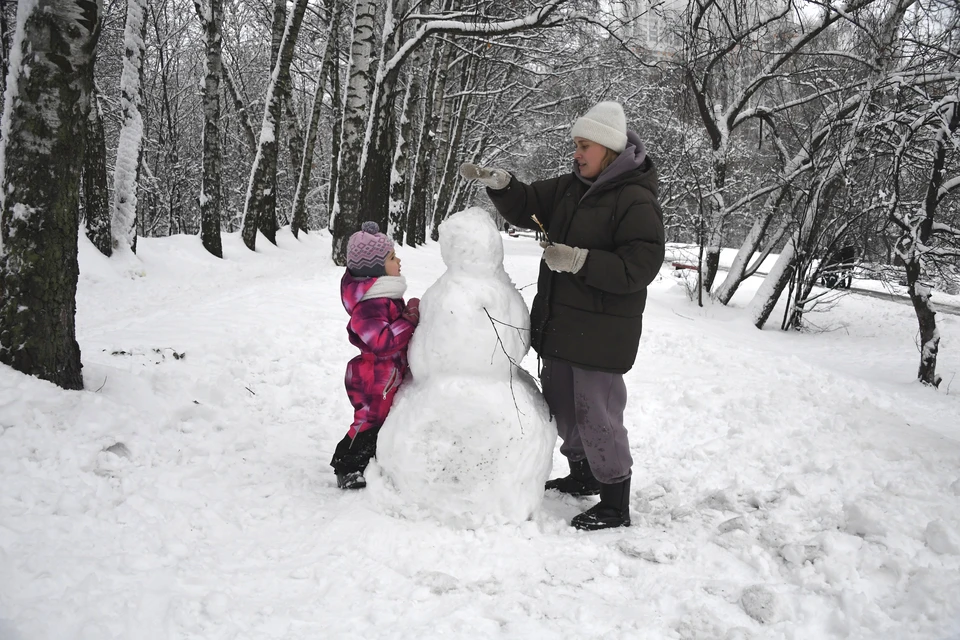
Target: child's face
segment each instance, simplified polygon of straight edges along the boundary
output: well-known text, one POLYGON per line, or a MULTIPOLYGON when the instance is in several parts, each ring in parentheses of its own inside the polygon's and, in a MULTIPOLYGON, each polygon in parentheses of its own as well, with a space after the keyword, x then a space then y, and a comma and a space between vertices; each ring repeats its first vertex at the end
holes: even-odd
POLYGON ((399 276, 401 272, 401 261, 396 255, 395 251, 391 251, 386 258, 384 265, 386 275, 391 276, 399 276))

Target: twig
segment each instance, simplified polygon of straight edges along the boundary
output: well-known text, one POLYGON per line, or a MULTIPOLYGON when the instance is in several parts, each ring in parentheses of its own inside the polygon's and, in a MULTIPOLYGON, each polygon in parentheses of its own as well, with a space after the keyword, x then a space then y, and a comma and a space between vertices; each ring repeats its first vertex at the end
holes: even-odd
POLYGON ((536 223, 536 224, 544 235, 544 239, 548 245, 553 245, 552 241, 550 241, 549 237, 546 230, 543 225, 536 216, 535 214, 531 214, 530 217, 531 220, 536 223))
POLYGON ((107 376, 105 376, 104 380, 100 387, 94 392, 97 393, 102 390, 102 389, 105 385, 107 378, 107 376))
POLYGON ((491 321, 517 330, 519 336, 522 341, 523 337, 522 331, 526 331, 529 332, 531 329, 520 327, 501 321, 490 316, 489 312, 484 308, 485 312, 487 312, 488 317, 491 321))
POLYGON ((250 387, 245 386, 245 389, 253 395, 255 396, 257 394, 249 388, 250 387))
MULTIPOLYGON (((509 369, 509 381, 511 392, 521 431, 523 435, 523 425, 521 416, 524 415, 519 408, 513 384, 513 370, 514 366, 519 367, 519 365, 507 352, 496 325, 497 321, 506 326, 513 326, 493 318, 485 307, 483 307, 484 311, 488 317, 495 332, 497 338, 497 342, 510 364, 509 369)), ((521 329, 518 327, 512 327, 517 329, 519 335, 521 329)), ((491 364, 494 358, 491 357, 491 364)))

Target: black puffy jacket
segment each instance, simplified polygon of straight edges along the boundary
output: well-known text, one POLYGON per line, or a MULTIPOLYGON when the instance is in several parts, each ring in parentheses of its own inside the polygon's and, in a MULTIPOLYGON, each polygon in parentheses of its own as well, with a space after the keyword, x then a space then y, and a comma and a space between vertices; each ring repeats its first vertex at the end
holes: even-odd
POLYGON ((516 226, 537 229, 530 216, 535 214, 547 231, 550 241, 590 250, 584 265, 577 274, 552 272, 543 261, 540 266, 538 289, 531 312, 532 346, 542 357, 562 360, 580 368, 618 373, 626 373, 635 362, 641 334, 647 287, 655 278, 663 262, 665 246, 661 209, 657 199, 657 172, 649 156, 642 165, 591 188, 573 173, 527 185, 514 178, 505 189, 486 191, 503 217, 516 226))

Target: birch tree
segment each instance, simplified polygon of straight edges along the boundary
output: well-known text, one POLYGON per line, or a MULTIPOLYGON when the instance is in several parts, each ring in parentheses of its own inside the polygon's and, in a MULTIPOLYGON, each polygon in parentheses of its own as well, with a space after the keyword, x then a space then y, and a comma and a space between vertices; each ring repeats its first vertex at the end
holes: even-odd
POLYGON ((315 89, 305 145, 303 149, 297 185, 293 200, 293 209, 291 215, 291 230, 296 238, 300 230, 306 230, 306 201, 312 174, 315 147, 320 125, 324 91, 327 75, 331 70, 330 59, 336 52, 337 35, 339 27, 342 3, 334 0, 331 10, 331 18, 323 55, 320 65, 320 73, 315 89))
POLYGON ((376 5, 375 0, 356 0, 353 22, 353 36, 351 46, 351 58, 343 116, 338 160, 339 172, 337 187, 337 194, 331 214, 333 233, 333 258, 335 263, 341 266, 345 265, 346 249, 346 239, 360 226, 359 206, 362 171, 361 160, 366 123, 366 107, 371 103, 373 79, 371 68, 375 43, 376 5))
POLYGON ((411 246, 417 246, 426 242, 426 231, 428 219, 432 211, 429 205, 433 202, 432 166, 438 144, 435 133, 439 127, 449 56, 451 45, 436 39, 431 46, 430 65, 426 70, 427 83, 425 91, 423 108, 412 170, 413 179, 407 199, 405 228, 406 232, 406 243, 411 246))
POLYGON ((85 149, 83 169, 83 211, 86 235, 93 245, 104 255, 109 257, 112 253, 113 245, 112 241, 110 205, 106 159, 106 143, 103 114, 100 103, 98 91, 94 88, 84 133, 85 137, 85 149))
POLYGON ((203 92, 204 125, 202 142, 203 154, 203 169, 199 199, 201 215, 201 238, 204 248, 214 256, 222 258, 220 223, 222 205, 221 184, 222 160, 220 146, 220 81, 222 74, 222 51, 221 28, 223 12, 222 0, 195 0, 195 7, 204 30, 206 65, 203 92))
POLYGON ((144 60, 147 0, 127 0, 127 5, 124 35, 124 59, 120 83, 122 119, 114 175, 114 193, 112 209, 112 227, 114 250, 136 250, 136 229, 137 201, 142 155, 142 144, 144 124, 141 109, 143 100, 142 87, 142 77, 144 60))
POLYGON ((389 207, 389 190, 396 146, 396 122, 399 82, 403 67, 398 65, 393 73, 383 73, 387 61, 394 56, 402 44, 406 25, 403 19, 409 4, 408 0, 386 0, 379 59, 376 65, 377 73, 375 88, 377 103, 367 117, 364 150, 361 159, 361 165, 366 176, 365 187, 360 193, 360 209, 371 219, 384 221, 388 234, 393 234, 388 213, 389 207))
MULTIPOLYGON (((334 113, 332 130, 330 138, 331 142, 330 157, 330 172, 327 186, 326 201, 326 227, 331 229, 333 221, 332 213, 334 209, 339 179, 339 159, 341 147, 342 131, 343 121, 342 123, 343 90, 342 86, 340 58, 341 47, 339 29, 335 32, 331 31, 331 36, 337 34, 336 40, 332 40, 334 47, 331 57, 327 61, 328 69, 325 75, 330 80, 331 88, 331 103, 334 113)), ((333 0, 338 3, 344 0, 333 0)))
POLYGON ((80 351, 75 335, 76 292, 78 279, 78 202, 87 117, 93 90, 93 60, 99 34, 102 5, 98 0, 22 0, 18 7, 17 29, 11 49, 10 70, 5 94, 0 149, 0 361, 23 373, 37 376, 67 389, 83 388, 80 351))
POLYGON ((245 245, 251 250, 255 250, 257 230, 261 230, 271 243, 276 243, 276 231, 278 134, 284 97, 288 91, 287 86, 290 80, 289 71, 294 49, 306 8, 307 0, 296 0, 292 11, 286 21, 281 43, 266 92, 264 112, 257 149, 250 175, 244 208, 242 236, 245 245))
POLYGON ((416 117, 415 108, 419 104, 422 85, 421 69, 423 62, 424 48, 420 48, 415 55, 402 102, 400 120, 398 126, 397 137, 390 176, 388 212, 388 223, 389 233, 397 243, 402 244, 407 232, 407 219, 405 207, 409 190, 409 180, 408 175, 411 165, 410 158, 413 147, 413 128, 416 117))
MULTIPOLYGON (((336 201, 333 208, 333 260, 338 265, 345 264, 346 242, 350 234, 359 227, 361 214, 361 184, 383 199, 382 203, 366 202, 381 227, 386 229, 389 192, 389 174, 365 175, 366 164, 372 156, 377 156, 379 166, 390 169, 394 148, 380 148, 374 132, 380 131, 381 120, 386 115, 386 105, 381 101, 388 91, 404 63, 431 36, 440 34, 489 37, 564 24, 567 17, 559 10, 568 0, 546 0, 535 9, 524 15, 512 19, 490 20, 481 15, 473 15, 474 21, 466 21, 464 12, 456 12, 452 17, 411 15, 410 36, 396 43, 396 53, 375 65, 373 54, 377 44, 375 29, 375 3, 370 0, 357 0, 348 90, 343 120, 344 126, 339 159, 340 171, 336 201)), ((393 26, 390 33, 395 33, 399 27, 393 26)))

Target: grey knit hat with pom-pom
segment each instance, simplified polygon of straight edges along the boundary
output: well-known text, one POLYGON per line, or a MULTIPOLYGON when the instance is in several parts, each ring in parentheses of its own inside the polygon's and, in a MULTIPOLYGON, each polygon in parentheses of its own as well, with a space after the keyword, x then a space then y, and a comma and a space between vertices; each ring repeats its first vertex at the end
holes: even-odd
POLYGON ((394 250, 394 242, 387 236, 379 232, 379 225, 373 221, 367 221, 362 224, 361 230, 352 234, 348 241, 347 250, 347 267, 353 277, 379 277, 386 274, 384 264, 388 255, 394 250))

